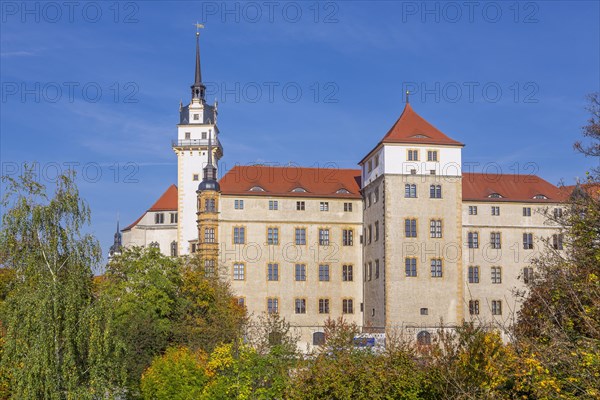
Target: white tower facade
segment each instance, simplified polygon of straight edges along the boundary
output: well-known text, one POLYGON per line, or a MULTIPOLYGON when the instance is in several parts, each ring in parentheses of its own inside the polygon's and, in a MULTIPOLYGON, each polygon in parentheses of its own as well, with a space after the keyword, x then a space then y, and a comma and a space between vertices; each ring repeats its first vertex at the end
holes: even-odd
POLYGON ((219 138, 219 130, 217 126, 217 104, 210 105, 206 103, 205 98, 206 86, 202 83, 200 59, 199 33, 196 33, 196 55, 195 78, 194 84, 191 86, 192 94, 191 102, 186 106, 180 105, 180 120, 177 126, 178 133, 177 140, 172 143, 173 149, 177 156, 178 162, 178 200, 177 243, 179 255, 189 254, 195 251, 197 240, 197 219, 196 192, 203 176, 203 169, 208 161, 209 138, 211 138, 214 163, 218 167, 218 161, 223 155, 223 150, 219 138))

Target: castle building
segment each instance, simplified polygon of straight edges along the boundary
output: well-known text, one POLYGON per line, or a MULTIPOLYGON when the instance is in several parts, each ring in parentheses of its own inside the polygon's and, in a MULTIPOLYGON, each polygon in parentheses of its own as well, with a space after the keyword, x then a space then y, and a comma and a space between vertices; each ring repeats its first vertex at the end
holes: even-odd
POLYGON ((408 102, 399 118, 359 163, 361 169, 326 169, 295 167, 234 166, 218 181, 216 164, 223 155, 217 124, 217 104, 208 105, 204 99, 205 87, 201 80, 199 39, 197 34, 195 76, 190 104, 180 109, 177 140, 172 143, 178 160, 178 187, 172 186, 138 220, 123 230, 122 246, 154 246, 170 257, 199 252, 206 272, 228 280, 234 293, 250 314, 279 313, 299 331, 302 346, 318 345, 323 342, 323 325, 326 319, 342 317, 361 326, 364 331, 379 333, 399 328, 426 343, 440 322, 452 327, 466 320, 488 323, 509 324, 520 306, 514 291, 522 290, 533 273, 531 262, 546 245, 560 252, 563 246, 561 231, 546 217, 548 211, 559 216, 568 193, 534 175, 505 175, 462 172, 462 143, 448 136, 416 113, 408 102))

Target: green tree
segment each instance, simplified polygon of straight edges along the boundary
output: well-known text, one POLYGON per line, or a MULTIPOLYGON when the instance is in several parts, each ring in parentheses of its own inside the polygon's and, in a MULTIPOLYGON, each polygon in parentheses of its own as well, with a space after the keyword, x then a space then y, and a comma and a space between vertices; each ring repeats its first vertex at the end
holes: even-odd
POLYGON ((101 331, 112 333, 113 341, 107 345, 102 345, 105 341, 103 337, 94 337, 105 353, 101 358, 109 364, 120 364, 124 372, 119 369, 113 371, 117 376, 108 376, 104 379, 117 383, 124 374, 129 397, 139 396, 139 384, 142 373, 150 364, 155 356, 162 354, 172 341, 174 323, 178 317, 178 299, 181 293, 182 280, 180 260, 162 255, 157 248, 132 248, 126 250, 119 256, 115 257, 107 267, 105 275, 98 285, 99 294, 98 311, 105 316, 96 322, 103 325, 101 331))
POLYGON ((6 192, 1 204, 5 208, 0 235, 0 264, 14 271, 16 280, 6 298, 3 319, 6 332, 2 355, 2 367, 10 371, 10 388, 14 399, 79 399, 89 397, 89 388, 92 381, 89 358, 90 317, 92 313, 92 271, 100 259, 100 249, 96 240, 90 235, 82 234, 80 230, 90 222, 90 209, 80 197, 72 174, 59 175, 53 198, 48 198, 45 187, 37 181, 31 169, 27 168, 23 175, 17 179, 3 177, 6 192))
POLYGON ((232 343, 240 337, 246 322, 246 311, 244 307, 238 305, 231 292, 228 283, 216 277, 205 276, 201 261, 197 256, 190 259, 184 259, 181 271, 182 283, 177 308, 178 320, 174 323, 173 336, 173 342, 179 345, 186 346, 193 350, 201 349, 209 353, 217 346, 223 343, 232 343))
POLYGON ((152 400, 158 399, 181 400, 196 400, 200 398, 203 392, 208 378, 205 371, 207 359, 206 353, 201 350, 194 352, 184 347, 171 347, 166 350, 164 355, 155 358, 150 366, 144 373, 141 380, 141 390, 143 399, 152 400))
MULTIPOLYGON (((600 398, 600 183, 598 174, 591 173, 588 182, 574 191, 561 217, 547 212, 548 219, 553 220, 564 235, 565 250, 561 251, 554 249, 550 242, 543 255, 534 262, 537 273, 528 286, 515 330, 518 343, 525 360, 545 375, 542 385, 532 378, 532 389, 538 397, 585 398, 600 398)), ((600 94, 590 96, 592 117, 584 130, 585 135, 592 139, 592 143, 585 146, 579 143, 575 146, 588 156, 598 156, 600 147, 600 94)))

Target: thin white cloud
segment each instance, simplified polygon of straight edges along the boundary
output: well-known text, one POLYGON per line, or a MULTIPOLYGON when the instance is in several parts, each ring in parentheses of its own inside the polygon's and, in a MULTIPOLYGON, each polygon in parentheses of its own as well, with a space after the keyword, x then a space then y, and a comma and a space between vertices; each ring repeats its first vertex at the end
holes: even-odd
POLYGON ((27 51, 14 51, 12 52, 6 52, 0 53, 0 57, 4 58, 17 57, 24 57, 33 56, 37 55, 33 52, 27 51))

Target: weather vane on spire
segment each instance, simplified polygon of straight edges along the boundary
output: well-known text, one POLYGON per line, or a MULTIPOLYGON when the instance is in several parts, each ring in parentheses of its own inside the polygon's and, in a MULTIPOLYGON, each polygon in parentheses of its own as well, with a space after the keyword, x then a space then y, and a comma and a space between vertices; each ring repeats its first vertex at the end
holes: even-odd
POLYGON ((409 104, 409 99, 410 91, 408 90, 406 90, 406 103, 409 104))
POLYGON ((198 37, 200 33, 199 32, 200 29, 204 28, 204 25, 197 22, 194 24, 197 30, 196 34, 198 37))

